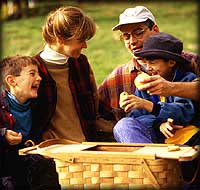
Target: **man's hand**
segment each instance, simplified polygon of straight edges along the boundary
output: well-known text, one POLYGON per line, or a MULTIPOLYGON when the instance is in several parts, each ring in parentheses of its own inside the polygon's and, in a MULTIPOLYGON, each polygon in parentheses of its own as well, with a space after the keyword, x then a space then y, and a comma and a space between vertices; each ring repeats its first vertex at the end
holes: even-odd
POLYGON ((164 135, 167 139, 168 138, 173 137, 173 135, 176 129, 180 129, 184 127, 179 125, 174 125, 173 123, 173 119, 170 119, 170 117, 167 121, 167 122, 161 124, 160 126, 160 130, 164 135))
POLYGON ((166 80, 159 75, 153 75, 155 76, 150 76, 146 78, 141 81, 142 83, 146 83, 145 84, 137 88, 140 90, 147 90, 147 94, 148 93, 151 95, 160 95, 166 97, 170 96, 171 94, 171 90, 173 87, 173 83, 166 80))
POLYGON ((5 136, 5 138, 9 145, 15 145, 19 144, 22 140, 22 134, 20 133, 15 132, 11 130, 7 130, 5 136))

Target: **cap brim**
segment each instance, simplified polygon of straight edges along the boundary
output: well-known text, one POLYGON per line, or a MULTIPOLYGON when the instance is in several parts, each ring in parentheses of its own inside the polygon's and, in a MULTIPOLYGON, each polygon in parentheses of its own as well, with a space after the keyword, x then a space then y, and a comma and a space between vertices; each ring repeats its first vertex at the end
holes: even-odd
POLYGON ((118 24, 111 29, 114 31, 120 30, 120 29, 123 24, 118 24))
POLYGON ((178 54, 172 53, 168 51, 160 50, 156 49, 152 49, 150 50, 146 50, 136 51, 134 54, 135 56, 145 58, 147 59, 153 57, 153 58, 170 59, 174 60, 178 63, 189 64, 191 63, 186 59, 180 55, 178 54))
POLYGON ((120 30, 121 26, 124 25, 128 24, 132 24, 144 22, 149 18, 144 18, 142 19, 132 19, 128 21, 124 22, 122 22, 118 24, 112 28, 113 31, 120 30))

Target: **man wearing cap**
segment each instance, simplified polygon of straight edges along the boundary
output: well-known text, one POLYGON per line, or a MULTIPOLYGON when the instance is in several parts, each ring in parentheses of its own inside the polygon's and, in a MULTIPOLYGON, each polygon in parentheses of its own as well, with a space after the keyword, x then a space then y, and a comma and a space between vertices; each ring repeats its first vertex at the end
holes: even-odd
MULTIPOLYGON (((135 89, 134 83, 134 79, 136 78, 138 71, 143 70, 140 64, 140 60, 133 53, 142 49, 144 41, 150 36, 154 34, 159 32, 159 28, 153 15, 146 7, 142 6, 137 6, 133 8, 128 8, 120 15, 119 19, 119 23, 113 27, 113 31, 120 30, 121 34, 121 38, 123 39, 125 46, 132 56, 132 58, 129 62, 118 67, 113 70, 111 74, 109 74, 99 87, 98 89, 100 101, 100 112, 104 118, 108 119, 112 119, 116 121, 125 116, 125 112, 119 107, 119 101, 120 93, 124 91, 128 92, 130 94, 134 93, 135 89)), ((182 56, 193 63, 189 66, 185 66, 188 71, 192 71, 198 74, 200 65, 200 57, 192 53, 182 52, 182 56)))

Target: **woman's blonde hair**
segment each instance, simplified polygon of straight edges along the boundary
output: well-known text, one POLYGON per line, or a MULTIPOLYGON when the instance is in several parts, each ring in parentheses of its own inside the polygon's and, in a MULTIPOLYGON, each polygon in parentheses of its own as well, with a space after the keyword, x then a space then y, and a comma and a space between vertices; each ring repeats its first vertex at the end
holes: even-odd
POLYGON ((53 44, 57 42, 57 40, 66 41, 74 39, 79 40, 88 40, 94 36, 96 31, 96 26, 93 20, 89 17, 80 9, 76 7, 61 7, 54 11, 52 12, 48 15, 46 24, 43 27, 42 35, 47 44, 53 44))

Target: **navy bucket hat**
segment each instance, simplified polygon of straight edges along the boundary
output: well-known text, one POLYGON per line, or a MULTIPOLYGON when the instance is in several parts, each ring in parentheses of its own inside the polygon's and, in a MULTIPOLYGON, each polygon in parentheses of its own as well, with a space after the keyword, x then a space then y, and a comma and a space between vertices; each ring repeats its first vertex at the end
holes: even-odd
POLYGON ((161 32, 153 35, 152 35, 145 40, 142 50, 138 51, 137 51, 133 54, 138 57, 147 58, 145 59, 152 58, 158 58, 170 60, 170 59, 175 61, 178 63, 186 64, 190 64, 190 62, 183 57, 182 56, 181 54, 183 49, 183 45, 182 41, 169 34, 162 32, 161 32))

